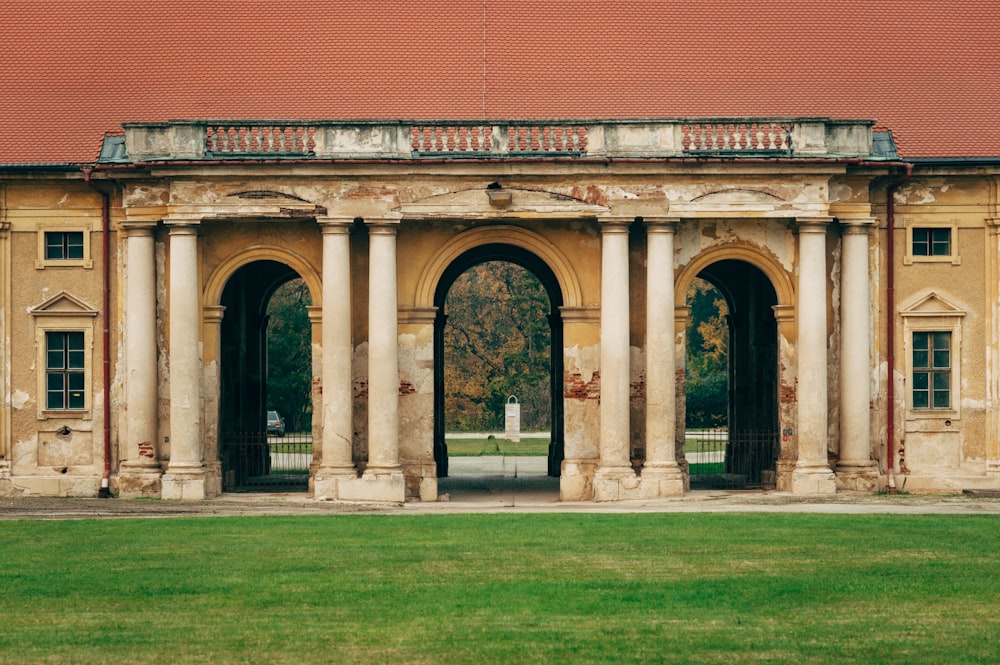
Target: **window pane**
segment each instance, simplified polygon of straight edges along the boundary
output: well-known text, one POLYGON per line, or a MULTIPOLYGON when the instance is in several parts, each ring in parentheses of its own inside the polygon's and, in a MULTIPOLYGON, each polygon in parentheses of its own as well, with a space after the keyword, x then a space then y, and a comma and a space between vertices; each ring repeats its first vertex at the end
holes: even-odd
POLYGON ((46 408, 55 410, 64 409, 63 392, 49 392, 47 395, 46 408))
POLYGON ((68 369, 84 369, 84 353, 81 351, 71 351, 68 355, 68 369))
POLYGON ((68 374, 69 384, 69 404, 68 408, 73 409, 83 409, 85 405, 84 392, 84 377, 83 373, 77 372, 68 374))
POLYGON ((951 254, 950 245, 950 229, 932 229, 932 242, 931 253, 935 256, 946 256, 951 254))
POLYGON ((933 355, 934 367, 940 369, 945 369, 950 368, 950 351, 946 350, 936 350, 933 355))
POLYGON ((49 350, 46 355, 46 369, 51 370, 60 370, 65 368, 64 366, 65 354, 60 350, 49 350))
POLYGON ((46 332, 46 348, 49 350, 63 350, 65 347, 65 334, 58 332, 46 332))
POLYGON ((46 375, 46 387, 48 392, 56 391, 60 392, 64 390, 64 374, 57 372, 51 372, 46 375))
POLYGON ((45 232, 45 259, 51 259, 58 260, 63 258, 63 243, 62 238, 63 234, 58 232, 45 232))
POLYGON ((913 386, 915 390, 927 390, 929 387, 929 374, 926 372, 914 372, 913 377, 913 386))
POLYGON ((921 350, 925 351, 928 349, 929 333, 921 332, 913 332, 913 348, 916 350, 921 350))
POLYGON ((66 238, 66 259, 83 259, 83 232, 69 232, 65 234, 66 238))
POLYGON ((72 351, 82 351, 84 348, 84 332, 71 332, 66 334, 67 338, 67 348, 72 351))
POLYGON ((912 231, 912 255, 917 256, 927 256, 929 253, 929 239, 927 229, 914 228, 912 231))
POLYGON ((925 391, 913 390, 913 408, 918 409, 924 408, 928 408, 928 393, 925 391))
POLYGON ((934 408, 950 408, 950 397, 948 391, 934 391, 934 408))
POLYGON ((927 351, 915 351, 913 353, 913 367, 916 369, 925 369, 929 367, 928 362, 929 355, 927 351))

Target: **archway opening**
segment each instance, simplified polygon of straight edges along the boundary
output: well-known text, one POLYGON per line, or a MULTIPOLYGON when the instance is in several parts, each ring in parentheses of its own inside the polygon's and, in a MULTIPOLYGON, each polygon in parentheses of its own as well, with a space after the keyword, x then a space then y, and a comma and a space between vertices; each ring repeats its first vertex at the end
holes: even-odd
POLYGON ((562 350, 561 292, 554 274, 536 255, 516 246, 496 244, 477 247, 459 256, 445 271, 434 294, 438 312, 435 328, 435 396, 434 451, 440 490, 447 492, 503 492, 520 488, 558 492, 557 480, 563 457, 562 350), (516 403, 519 411, 520 437, 509 435, 511 406, 516 403))
POLYGON ((279 261, 260 260, 238 268, 226 283, 220 303, 225 308, 220 332, 219 443, 224 491, 304 491, 308 489, 309 467, 313 457, 311 430, 311 330, 306 308, 311 304, 308 290, 294 270, 279 261))
POLYGON ((685 458, 688 464, 692 489, 722 488, 731 489, 771 489, 776 485, 776 464, 780 448, 778 425, 778 351, 777 326, 773 309, 778 303, 776 291, 768 278, 760 269, 745 261, 728 259, 711 264, 698 274, 687 294, 687 305, 690 309, 686 334, 685 403, 685 458))

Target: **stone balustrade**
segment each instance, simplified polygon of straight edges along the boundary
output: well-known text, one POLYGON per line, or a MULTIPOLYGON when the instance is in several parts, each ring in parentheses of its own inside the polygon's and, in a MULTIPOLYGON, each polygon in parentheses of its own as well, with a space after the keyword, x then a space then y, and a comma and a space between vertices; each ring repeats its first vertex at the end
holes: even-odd
POLYGON ((701 157, 871 158, 874 121, 818 118, 689 118, 685 119, 508 121, 503 123, 482 121, 404 121, 180 120, 125 123, 125 161, 202 161, 264 159, 352 159, 517 158, 646 158, 701 157))

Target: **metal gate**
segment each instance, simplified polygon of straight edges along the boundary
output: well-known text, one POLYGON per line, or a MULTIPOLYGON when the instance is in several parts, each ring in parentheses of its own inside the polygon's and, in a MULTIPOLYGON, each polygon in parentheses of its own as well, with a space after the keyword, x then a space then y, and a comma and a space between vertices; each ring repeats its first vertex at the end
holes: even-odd
POLYGON ((291 434, 279 435, 257 432, 220 434, 220 445, 224 490, 233 492, 246 491, 308 491, 309 465, 313 458, 312 434, 291 434))
POLYGON ((688 431, 685 436, 685 455, 689 468, 691 489, 774 489, 776 485, 776 463, 780 450, 780 440, 777 432, 769 430, 741 430, 714 429, 701 431, 688 431))

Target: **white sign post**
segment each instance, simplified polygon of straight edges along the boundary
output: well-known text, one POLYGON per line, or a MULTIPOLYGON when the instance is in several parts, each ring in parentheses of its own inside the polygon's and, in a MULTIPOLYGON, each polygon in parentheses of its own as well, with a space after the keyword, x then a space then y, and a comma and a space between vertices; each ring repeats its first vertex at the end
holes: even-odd
POLYGON ((516 396, 510 395, 505 406, 505 438, 510 441, 518 443, 520 439, 520 406, 517 400, 516 396))

